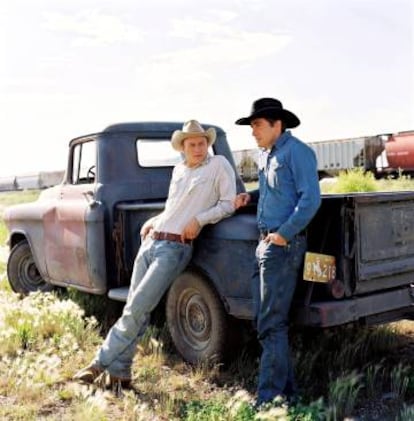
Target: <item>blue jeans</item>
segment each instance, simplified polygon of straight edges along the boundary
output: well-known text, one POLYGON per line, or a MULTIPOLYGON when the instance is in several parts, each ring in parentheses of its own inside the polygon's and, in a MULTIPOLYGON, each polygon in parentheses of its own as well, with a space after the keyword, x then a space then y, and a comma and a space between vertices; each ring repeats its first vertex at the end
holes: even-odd
POLYGON ((111 329, 97 353, 93 363, 107 370, 110 374, 123 378, 131 378, 131 368, 136 349, 137 343, 144 333, 149 323, 151 311, 155 308, 175 278, 183 271, 190 261, 192 253, 192 245, 163 240, 154 240, 147 238, 142 244, 135 260, 128 297, 122 315, 111 329))
POLYGON ((302 264, 306 247, 306 238, 302 236, 295 236, 287 246, 278 246, 260 241, 256 250, 256 266, 253 278, 253 296, 258 338, 262 348, 258 384, 258 390, 257 405, 269 402, 279 395, 291 396, 295 394, 295 387, 293 369, 291 361, 288 340, 288 316, 295 288, 299 270, 302 264))

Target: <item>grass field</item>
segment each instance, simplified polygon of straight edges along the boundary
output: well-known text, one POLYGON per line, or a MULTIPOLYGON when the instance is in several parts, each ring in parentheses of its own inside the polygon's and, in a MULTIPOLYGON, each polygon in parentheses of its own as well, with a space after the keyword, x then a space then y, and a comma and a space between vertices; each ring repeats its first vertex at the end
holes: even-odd
MULTIPOLYGON (((73 291, 50 294, 35 294, 22 298, 9 290, 3 261, 0 265, 0 420, 138 420, 237 421, 286 419, 306 421, 319 420, 342 420, 347 416, 355 416, 362 420, 414 420, 414 321, 405 321, 374 327, 347 326, 323 331, 292 329, 290 333, 298 383, 301 388, 302 401, 290 408, 279 408, 255 414, 250 404, 255 392, 259 353, 256 341, 252 339, 241 348, 234 350, 234 358, 226 365, 213 367, 188 365, 174 352, 165 329, 151 328, 140 345, 133 368, 133 389, 116 393, 80 385, 71 381, 73 374, 81 367, 89 362, 102 339, 100 335, 103 329, 95 317, 84 315, 98 303, 96 298, 73 291)), ((0 193, 0 206, 36 199, 38 192, 0 193)), ((2 245, 7 235, 4 224, 0 219, 0 237, 2 245)), ((360 180, 354 184, 363 185, 367 180, 360 180)))

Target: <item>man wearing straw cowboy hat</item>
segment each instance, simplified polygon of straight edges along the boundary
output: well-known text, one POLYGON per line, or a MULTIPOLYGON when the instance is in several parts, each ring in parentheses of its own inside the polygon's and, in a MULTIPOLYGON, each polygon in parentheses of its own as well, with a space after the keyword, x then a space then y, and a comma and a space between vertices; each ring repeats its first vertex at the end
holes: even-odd
POLYGON ((256 252, 256 263, 253 278, 253 293, 255 317, 258 338, 262 347, 256 406, 277 400, 292 398, 295 393, 293 371, 289 355, 288 334, 288 315, 297 279, 306 248, 306 240, 303 231, 316 212, 320 204, 320 194, 315 154, 311 148, 292 135, 288 128, 295 128, 301 123, 296 115, 283 107, 279 100, 272 98, 261 98, 254 102, 249 116, 236 120, 237 125, 250 125, 257 144, 262 150, 259 162, 259 191, 238 194, 235 203, 236 208, 244 206, 251 201, 258 202, 257 211, 257 221, 260 234, 260 239, 256 252))
POLYGON ((148 324, 150 314, 179 273, 183 271, 191 259, 192 251, 192 242, 197 236, 204 225, 217 222, 233 213, 236 190, 235 175, 231 166, 223 156, 209 156, 208 149, 216 139, 215 128, 210 128, 205 131, 195 119, 184 123, 182 130, 177 130, 172 134, 171 143, 173 148, 183 153, 185 159, 174 168, 164 212, 146 221, 141 230, 141 246, 135 260, 128 297, 122 315, 111 329, 91 364, 81 370, 73 378, 84 383, 105 383, 105 379, 112 385, 129 386, 131 379, 131 367, 137 344, 144 333, 148 324))

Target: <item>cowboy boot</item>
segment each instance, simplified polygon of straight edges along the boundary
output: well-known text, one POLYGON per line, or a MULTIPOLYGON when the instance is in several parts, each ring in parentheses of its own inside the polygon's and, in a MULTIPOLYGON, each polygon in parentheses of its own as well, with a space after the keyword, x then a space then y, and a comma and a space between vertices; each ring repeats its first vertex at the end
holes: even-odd
POLYGON ((91 364, 87 366, 80 370, 74 375, 73 380, 88 384, 93 384, 98 377, 104 372, 104 369, 97 364, 91 363, 91 364))

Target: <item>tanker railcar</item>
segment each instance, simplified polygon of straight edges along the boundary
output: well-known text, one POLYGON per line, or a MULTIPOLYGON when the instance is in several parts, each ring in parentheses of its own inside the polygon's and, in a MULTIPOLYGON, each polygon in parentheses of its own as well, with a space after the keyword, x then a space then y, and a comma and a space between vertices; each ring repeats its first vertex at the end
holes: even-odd
POLYGON ((388 169, 392 169, 397 171, 400 169, 405 173, 414 174, 414 131, 404 131, 406 132, 401 132, 391 135, 385 145, 386 154, 388 162, 388 169))

